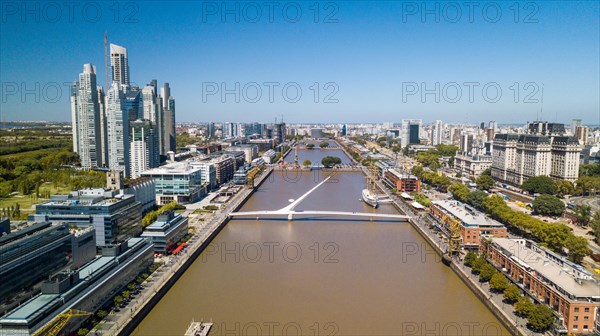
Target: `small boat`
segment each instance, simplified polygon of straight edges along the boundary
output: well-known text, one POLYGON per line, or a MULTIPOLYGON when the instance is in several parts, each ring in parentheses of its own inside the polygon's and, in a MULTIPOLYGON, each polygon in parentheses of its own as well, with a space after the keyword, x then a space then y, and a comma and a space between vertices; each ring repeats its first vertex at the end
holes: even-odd
POLYGON ((379 207, 378 206, 378 196, 368 189, 363 189, 362 192, 362 197, 364 202, 370 205, 375 208, 379 207))

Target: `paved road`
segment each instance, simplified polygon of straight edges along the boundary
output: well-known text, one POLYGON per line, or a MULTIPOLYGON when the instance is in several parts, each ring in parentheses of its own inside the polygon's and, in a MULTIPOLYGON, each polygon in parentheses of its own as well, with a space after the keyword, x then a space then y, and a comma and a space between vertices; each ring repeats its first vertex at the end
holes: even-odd
POLYGON ((592 212, 599 211, 600 211, 600 197, 596 196, 597 197, 572 197, 571 196, 570 201, 577 205, 586 205, 591 207, 592 208, 592 212))

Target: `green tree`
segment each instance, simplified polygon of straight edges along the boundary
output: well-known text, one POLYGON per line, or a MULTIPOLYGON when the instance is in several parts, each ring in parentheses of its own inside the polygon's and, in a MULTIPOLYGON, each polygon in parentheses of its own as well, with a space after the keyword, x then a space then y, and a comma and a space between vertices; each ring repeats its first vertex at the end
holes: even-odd
POLYGON ((321 161, 322 165, 326 167, 326 168, 330 168, 335 165, 337 164, 341 164, 342 162, 340 158, 339 157, 331 156, 325 156, 321 161))
POLYGON ((464 264, 469 267, 471 267, 472 266, 474 261, 477 259, 477 255, 473 252, 472 251, 468 251, 464 259, 464 264))
POLYGON ((306 159, 306 160, 303 161, 303 166, 307 167, 312 165, 312 164, 311 160, 306 159))
POLYGON ((116 295, 118 296, 115 296, 113 300, 115 305, 116 306, 120 305, 123 301, 123 299, 120 295, 116 295))
POLYGON ((487 168, 480 174, 482 175, 486 175, 491 177, 492 176, 491 173, 491 168, 487 168))
POLYGON ((476 180, 477 187, 482 190, 487 190, 491 189, 494 185, 495 181, 494 180, 491 176, 487 175, 480 175, 476 180))
POLYGON ((495 273, 494 273, 490 280, 489 284, 491 289, 497 292, 504 292, 509 285, 510 283, 508 279, 501 272, 497 272, 495 273))
POLYGON ((463 202, 467 202, 468 198, 470 192, 468 187, 460 182, 456 182, 454 183, 448 187, 448 190, 452 193, 455 198, 463 202))
POLYGON ((130 298, 130 292, 127 290, 126 290, 122 292, 121 295, 125 300, 126 298, 126 300, 130 298))
POLYGON ((484 257, 480 256, 478 256, 472 263, 471 267, 473 272, 473 273, 477 274, 480 273, 480 272, 483 267, 483 266, 487 264, 487 262, 484 257))
POLYGON ((503 297, 507 302, 512 303, 516 302, 521 296, 521 292, 518 286, 517 286, 513 284, 509 284, 504 291, 503 297))
POLYGON ((586 205, 582 205, 584 206, 576 206, 574 210, 575 210, 575 214, 576 220, 578 225, 583 226, 587 226, 591 219, 591 207, 586 205))
POLYGON ((98 310, 96 314, 96 315, 99 319, 103 319, 104 318, 108 315, 106 311, 104 310, 98 310))
POLYGON ((306 148, 310 150, 314 148, 315 146, 314 144, 310 143, 306 145, 306 148))
POLYGON ((522 317, 528 317, 533 310, 534 308, 534 304, 529 297, 525 296, 521 296, 517 301, 514 306, 516 314, 522 317))
POLYGON ((534 330, 539 331, 544 331, 550 328, 555 321, 554 315, 552 311, 549 307, 544 304, 536 304, 533 308, 528 315, 527 319, 529 324, 534 330))
POLYGON ((329 147, 329 142, 325 141, 321 142, 320 141, 319 147, 321 148, 325 148, 329 147))
POLYGON ((469 193, 467 199, 467 203, 478 209, 482 209, 484 200, 488 197, 488 194, 481 190, 476 190, 474 191, 469 193))
POLYGON ((479 279, 481 282, 485 282, 490 281, 493 276, 493 275, 497 273, 497 271, 494 266, 487 262, 480 268, 479 279))
POLYGON ((134 282, 130 282, 132 283, 129 283, 127 287, 129 289, 127 290, 133 291, 137 288, 136 284, 134 282))
POLYGON ((554 194, 556 191, 556 186, 554 182, 550 177, 541 175, 542 176, 535 176, 530 178, 523 183, 521 187, 523 189, 533 193, 548 194, 554 194))
POLYGON ((440 156, 449 156, 454 157, 459 148, 458 147, 454 145, 438 144, 435 149, 435 153, 440 156))
POLYGON ((595 240, 599 245, 600 243, 600 210, 596 211, 590 222, 590 225, 592 229, 592 231, 594 235, 595 240))
POLYGON ((535 212, 541 215, 558 216, 562 215, 565 209, 565 205, 560 199, 555 196, 546 194, 542 194, 534 199, 532 203, 533 208, 535 212))
POLYGON ((576 263, 580 264, 585 256, 591 254, 592 250, 589 248, 587 239, 585 237, 581 237, 570 235, 565 241, 565 246, 568 250, 568 259, 576 263))
POLYGON ((415 201, 426 207, 428 207, 429 206, 431 202, 430 199, 425 195, 420 193, 415 195, 415 201))
POLYGON ((89 332, 89 330, 85 328, 80 328, 79 330, 78 328, 77 335, 82 336, 84 336, 88 334, 89 332))
POLYGON ((575 192, 575 188, 573 184, 569 181, 563 180, 557 180, 559 181, 555 181, 556 190, 556 194, 557 193, 561 195, 571 195, 575 192))

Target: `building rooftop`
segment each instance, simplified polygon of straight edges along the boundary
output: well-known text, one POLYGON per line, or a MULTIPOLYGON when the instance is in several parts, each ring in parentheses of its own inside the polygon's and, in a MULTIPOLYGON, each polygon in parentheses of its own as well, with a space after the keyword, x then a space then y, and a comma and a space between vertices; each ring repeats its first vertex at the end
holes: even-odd
POLYGON ((578 298, 582 299, 591 297, 600 300, 600 288, 597 280, 580 266, 572 263, 548 251, 545 253, 539 248, 536 249, 526 245, 524 239, 493 238, 492 242, 498 246, 515 261, 523 267, 538 274, 542 278, 565 294, 573 295, 572 299, 578 298))
POLYGON ((503 227, 503 224, 490 218, 481 212, 465 204, 455 200, 440 200, 431 202, 461 221, 465 226, 494 227, 503 227))
POLYGON ((37 314, 56 305, 61 304, 60 295, 58 294, 42 294, 29 301, 10 313, 1 319, 6 321, 17 322, 23 322, 31 319, 37 314))
POLYGON ((200 171, 200 168, 192 166, 189 162, 184 161, 180 162, 175 162, 167 164, 157 168, 155 168, 142 172, 142 175, 148 176, 149 175, 185 175, 200 171))

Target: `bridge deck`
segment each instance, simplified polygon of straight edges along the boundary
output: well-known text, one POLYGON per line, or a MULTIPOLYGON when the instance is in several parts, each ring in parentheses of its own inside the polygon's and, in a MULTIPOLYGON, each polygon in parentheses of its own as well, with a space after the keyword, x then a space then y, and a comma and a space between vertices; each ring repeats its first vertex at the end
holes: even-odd
POLYGON ((394 214, 369 213, 361 212, 326 211, 311 210, 303 211, 277 211, 261 211, 239 212, 234 212, 229 214, 230 216, 235 217, 249 217, 272 216, 286 216, 293 215, 291 216, 306 215, 321 215, 361 217, 372 218, 392 218, 396 219, 409 220, 409 216, 394 214))

